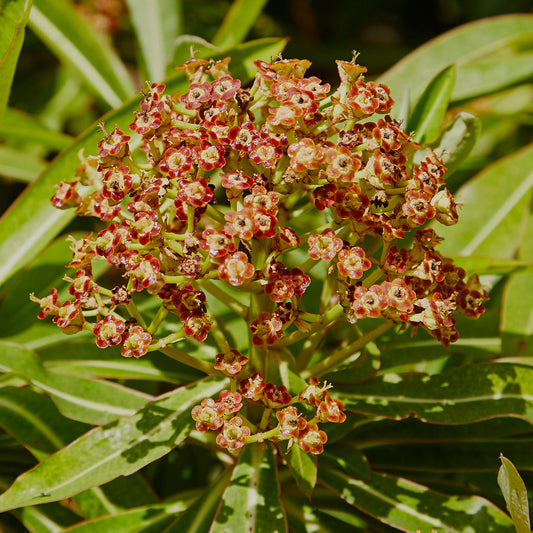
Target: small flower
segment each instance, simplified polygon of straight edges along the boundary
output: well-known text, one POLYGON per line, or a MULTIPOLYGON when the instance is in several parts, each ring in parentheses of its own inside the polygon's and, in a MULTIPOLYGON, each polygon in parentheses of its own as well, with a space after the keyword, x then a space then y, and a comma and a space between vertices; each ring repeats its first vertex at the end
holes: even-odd
POLYGON ((355 172, 359 170, 362 162, 360 154, 352 154, 350 150, 343 146, 336 146, 328 149, 325 153, 325 160, 327 164, 326 171, 327 175, 334 180, 339 180, 345 182, 354 182, 355 172))
POLYGON ((231 377, 235 377, 243 371, 249 359, 241 355, 239 351, 235 349, 230 349, 223 353, 216 354, 214 368, 225 373, 231 377))
POLYGON ((231 450, 235 450, 244 446, 246 437, 250 436, 251 432, 247 426, 242 426, 242 418, 236 416, 224 422, 223 426, 218 430, 219 432, 216 439, 217 444, 222 447, 231 450))
POLYGON ((185 321, 183 330, 187 336, 193 337, 197 342, 203 342, 207 338, 208 332, 212 329, 212 324, 207 317, 203 316, 191 316, 185 321))
POLYGON ((346 415, 343 411, 343 405, 341 401, 332 399, 326 392, 324 398, 319 404, 316 411, 316 418, 321 422, 343 423, 346 419, 346 415))
POLYGON ((62 209, 65 209, 78 206, 81 202, 82 198, 76 190, 77 182, 71 182, 64 181, 54 185, 57 190, 50 200, 54 207, 62 209))
POLYGON ((319 235, 313 234, 308 237, 309 251, 309 255, 311 258, 316 260, 321 259, 327 262, 332 260, 343 247, 343 241, 335 236, 333 229, 326 229, 319 235))
POLYGON ((178 148, 171 147, 166 150, 163 158, 159 163, 160 170, 173 178, 180 178, 186 176, 193 165, 194 162, 193 153, 190 147, 186 146, 182 146, 178 148))
POLYGON ((110 313, 106 316, 93 327, 93 332, 97 338, 96 343, 99 348, 104 348, 122 343, 123 339, 122 335, 123 335, 126 329, 126 324, 124 320, 115 316, 116 315, 110 313))
POLYGON ((280 337, 282 333, 283 322, 278 318, 265 311, 262 311, 257 318, 251 321, 249 325, 250 330, 252 333, 252 343, 257 346, 262 346, 266 343, 268 345, 274 344, 280 337))
POLYGON ((418 226, 424 224, 425 221, 434 217, 436 213, 436 209, 431 203, 431 196, 427 193, 423 191, 410 190, 405 193, 405 202, 402 207, 403 213, 407 216, 408 222, 412 227, 418 226))
POLYGON ((204 178, 198 178, 192 181, 180 180, 178 184, 177 200, 181 202, 186 202, 195 207, 205 207, 210 203, 214 196, 213 191, 208 185, 204 178))
POLYGON ((235 252, 236 248, 230 236, 225 232, 221 230, 215 230, 210 228, 203 231, 199 245, 203 250, 208 251, 210 257, 214 259, 218 259, 226 256, 230 253, 235 252))
POLYGON ((298 437, 298 445, 304 452, 316 455, 323 453, 323 446, 327 441, 327 435, 323 430, 319 430, 317 424, 314 422, 309 422, 305 428, 300 433, 298 437))
POLYGON ((224 217, 227 222, 224 228, 224 230, 228 235, 237 237, 242 240, 249 240, 253 237, 255 228, 254 229, 253 214, 249 209, 245 208, 239 211, 230 211, 225 214, 224 217))
POLYGON ((396 278, 391 282, 384 282, 380 285, 388 302, 388 305, 403 313, 409 313, 413 310, 414 302, 416 298, 416 294, 415 291, 408 287, 404 278, 396 278))
POLYGON ((278 426, 280 435, 287 438, 298 438, 299 434, 304 430, 307 425, 307 422, 301 415, 295 406, 289 406, 276 412, 276 417, 279 423, 278 426))
POLYGON ((254 276, 255 272, 253 265, 249 263, 247 254, 242 251, 238 251, 225 257, 223 261, 218 268, 219 278, 232 284, 230 285, 237 286, 241 285, 254 276))
POLYGON ((138 358, 146 354, 148 350, 148 348, 152 341, 152 336, 139 325, 131 325, 126 331, 123 336, 123 340, 122 344, 121 353, 124 357, 133 357, 138 358))
POLYGON ((220 392, 218 401, 224 409, 224 414, 229 415, 237 412, 242 408, 241 395, 237 392, 233 392, 233 393, 229 390, 224 390, 220 392))
POLYGON ((202 400, 201 404, 194 407, 191 412, 191 416, 196 423, 196 429, 201 432, 206 432, 210 430, 218 430, 224 423, 223 415, 224 411, 224 407, 219 402, 215 402, 212 398, 207 398, 202 400))
POLYGON ((48 316, 57 314, 58 311, 61 304, 58 301, 58 292, 56 288, 52 288, 50 294, 43 298, 37 298, 32 292, 30 295, 30 299, 35 302, 40 304, 41 310, 37 316, 41 321, 48 316))
POLYGON ((129 155, 129 147, 128 142, 132 137, 125 135, 115 124, 115 128, 111 134, 108 134, 105 130, 102 123, 101 125, 104 136, 103 140, 99 141, 97 145, 99 149, 98 154, 101 162, 105 165, 115 163, 120 160, 129 155))
POLYGON ((358 318, 370 317, 375 318, 379 317, 382 311, 387 307, 388 303, 387 299, 383 292, 383 289, 378 285, 373 285, 369 288, 359 286, 355 287, 352 298, 351 309, 358 318))
POLYGON ((69 335, 77 333, 83 329, 83 325, 85 321, 79 302, 72 302, 68 300, 58 308, 57 313, 52 319, 52 320, 57 326, 61 328, 62 332, 69 335))
POLYGON ((287 390, 285 386, 278 387, 271 383, 267 383, 264 390, 264 395, 267 406, 275 409, 281 406, 286 405, 290 403, 292 399, 290 394, 287 390))
POLYGON ((341 275, 354 279, 358 279, 363 276, 363 272, 371 268, 371 262, 366 256, 364 250, 359 247, 356 246, 346 249, 339 250, 337 267, 341 275))
POLYGON ((312 376, 310 379, 310 384, 303 390, 299 394, 298 398, 300 402, 303 402, 312 407, 318 407, 327 395, 327 390, 332 386, 326 382, 321 386, 317 378, 312 376))
POLYGON ((297 142, 290 145, 287 151, 287 153, 291 159, 290 164, 294 171, 299 172, 318 169, 320 163, 324 156, 324 150, 319 146, 315 145, 314 141, 310 138, 304 138, 297 142))
POLYGON ((266 386, 264 382, 262 374, 257 372, 251 376, 240 381, 239 384, 242 396, 249 400, 256 402, 261 401, 264 397, 264 390, 266 386))

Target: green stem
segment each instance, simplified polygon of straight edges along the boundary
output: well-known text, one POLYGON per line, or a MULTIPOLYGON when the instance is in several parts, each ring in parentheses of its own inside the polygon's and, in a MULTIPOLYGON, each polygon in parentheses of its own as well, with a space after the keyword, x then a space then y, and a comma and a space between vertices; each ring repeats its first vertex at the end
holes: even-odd
POLYGON ((377 268, 371 272, 368 277, 366 277, 363 281, 363 286, 368 288, 369 287, 377 281, 382 278, 383 275, 383 271, 379 268, 377 268))
POLYGON ((145 321, 135 303, 131 300, 130 301, 127 305, 126 308, 130 316, 136 320, 138 324, 142 326, 146 331, 147 327, 147 326, 145 321))
POLYGON ((201 360, 191 356, 171 346, 159 347, 159 351, 172 358, 190 367, 195 368, 208 375, 224 375, 214 370, 212 364, 206 361, 201 360))
POLYGON ((300 376, 306 380, 313 376, 318 377, 325 373, 333 367, 337 365, 355 352, 361 349, 367 344, 380 336, 388 330, 394 325, 394 322, 389 320, 364 335, 358 339, 337 352, 329 356, 307 369, 301 372, 300 376))
POLYGON ((257 442, 262 442, 279 435, 279 429, 276 425, 276 427, 268 431, 264 432, 259 432, 255 434, 245 438, 245 443, 247 444, 257 442))
POLYGON ((159 327, 166 317, 168 313, 168 311, 165 307, 161 306, 158 310, 147 330, 148 332, 149 333, 153 335, 157 331, 159 327))
POLYGON ((275 343, 273 347, 275 349, 282 346, 287 346, 297 342, 328 325, 343 315, 344 309, 341 304, 337 304, 322 315, 322 320, 311 324, 309 329, 305 331, 298 330, 282 338, 275 343))
POLYGON ((203 289, 204 289, 218 300, 224 304, 235 313, 242 318, 246 318, 248 314, 248 307, 237 300, 210 280, 204 278, 198 282, 203 289))

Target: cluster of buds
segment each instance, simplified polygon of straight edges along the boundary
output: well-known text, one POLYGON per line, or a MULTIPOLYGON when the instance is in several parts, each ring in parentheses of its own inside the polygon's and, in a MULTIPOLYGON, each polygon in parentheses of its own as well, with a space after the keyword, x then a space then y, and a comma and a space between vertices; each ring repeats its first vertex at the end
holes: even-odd
MULTIPOLYGON (((309 385, 293 398, 284 386, 277 386, 272 383, 265 383, 261 373, 257 372, 247 378, 242 379, 239 384, 240 392, 224 390, 220 393, 218 401, 208 398, 204 399, 201 404, 193 407, 192 416, 196 423, 196 429, 201 432, 217 430, 216 441, 218 445, 231 451, 253 442, 261 442, 268 440, 275 442, 284 440, 288 441, 288 450, 296 443, 303 451, 316 455, 322 453, 324 444, 327 440, 326 432, 318 428, 318 424, 323 422, 342 423, 346 419, 341 401, 332 399, 328 393, 329 384, 320 385, 316 378, 311 378, 309 385), (264 410, 258 427, 239 413, 245 401, 262 406, 264 410), (293 404, 298 402, 302 404, 304 409, 312 413, 309 420, 304 417, 293 404), (271 425, 275 414, 276 425, 268 430, 271 425), (243 417, 247 424, 243 425, 243 417)), ((242 361, 246 359, 239 355, 242 361)))
POLYGON ((71 298, 61 303, 56 289, 44 298, 31 297, 42 306, 39 318, 49 317, 68 334, 85 329, 92 332, 99 347, 120 345, 124 356, 139 357, 158 349, 206 372, 231 376, 234 408, 228 409, 226 398, 205 400, 193 413, 199 430, 217 429, 219 444, 231 448, 256 439, 250 432, 257 422, 260 432, 273 431, 274 438, 288 437, 313 454, 319 452, 326 436, 315 425, 323 420, 342 422, 341 407, 323 391, 321 400, 306 400, 317 412, 308 422, 290 405, 294 399, 281 395, 285 403, 274 407, 268 390, 282 390, 269 383, 251 395, 245 383, 255 383, 258 371, 276 380, 275 362, 281 359, 312 376, 312 348, 292 354, 291 348, 310 335, 327 335, 343 317, 350 323, 367 318, 424 329, 446 346, 457 339, 455 312, 477 319, 487 296, 477 277, 469 277, 435 249, 440 237, 425 224, 432 219, 449 226, 458 220, 453 197, 444 186, 445 165, 431 149, 424 149, 388 114, 394 104, 387 86, 364 79, 365 68, 357 64, 355 55, 351 62, 337 61, 341 83, 334 92, 317 77, 304 77, 311 62, 299 60, 256 61, 256 77, 248 89, 230 75, 228 59, 217 62, 194 58, 178 68, 191 82, 185 94, 166 94, 164 84, 150 85, 129 128, 140 139, 141 149, 132 154, 129 137, 116 126, 110 134, 104 128, 97 155, 83 158, 73 182, 60 182, 51 203, 60 208, 74 207, 79 215, 97 217, 106 227, 72 243, 74 278, 67 277, 71 298), (208 302, 214 296, 248 325, 248 342, 244 357, 231 346, 231 335, 211 313, 208 302), (179 351, 175 344, 184 340, 216 343, 223 356, 210 363, 179 351), (111 288, 100 285, 93 276, 92 263, 99 259, 120 272, 124 281, 111 288), (275 411, 279 425, 269 430, 274 411, 262 422, 246 419, 239 406, 253 401, 275 411), (146 292, 159 302, 159 309, 148 321, 136 305, 137 293, 146 292), (307 291, 312 284, 320 284, 321 299, 307 291), (248 305, 235 296, 235 288, 248 296, 248 305), (412 231, 411 244, 401 247, 401 241, 412 231), (174 321, 171 334, 162 335, 163 328, 174 321))

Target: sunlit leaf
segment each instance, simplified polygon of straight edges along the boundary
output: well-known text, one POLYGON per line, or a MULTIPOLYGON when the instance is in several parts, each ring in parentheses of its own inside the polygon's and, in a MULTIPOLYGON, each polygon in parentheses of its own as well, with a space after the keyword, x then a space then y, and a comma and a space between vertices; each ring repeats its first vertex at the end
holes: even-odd
POLYGON ((496 416, 514 415, 533 421, 533 368, 503 363, 501 364, 479 364, 460 367, 446 373, 429 376, 422 374, 407 374, 389 373, 352 387, 335 386, 334 392, 343 402, 344 408, 363 413, 397 419, 412 416, 428 422, 455 424, 467 423, 496 416))
POLYGON ((406 130, 408 132, 415 131, 414 140, 420 143, 435 140, 447 110, 451 92, 455 79, 455 65, 450 65, 433 78, 418 100, 411 114, 407 123, 406 130))
POLYGON ((498 533, 512 533, 514 528, 508 516, 487 500, 477 496, 445 496, 406 479, 373 473, 370 482, 365 482, 351 477, 345 473, 324 468, 319 470, 319 479, 349 503, 383 522, 408 533, 418 530, 430 532, 431 530, 444 531, 451 533, 463 533, 470 530, 498 533))
POLYGON ((28 183, 32 181, 44 170, 46 163, 43 159, 38 156, 6 146, 0 146, 0 176, 11 178, 19 181, 28 183))
POLYGON ((214 395, 226 385, 225 381, 217 379, 206 379, 167 394, 148 404, 134 416, 126 417, 91 431, 60 451, 50 456, 33 469, 21 475, 9 489, 0 496, 0 507, 1 511, 29 505, 64 499, 89 487, 102 484, 119 476, 131 474, 169 452, 186 438, 194 426, 194 422, 190 414, 190 409, 204 398, 214 395))
POLYGON ((180 33, 181 22, 180 17, 180 0, 152 0, 148 2, 144 0, 127 0, 130 16, 137 38, 145 74, 151 82, 161 81, 165 76, 168 63, 172 57, 175 39, 180 33))
POLYGON ((317 477, 317 459, 306 453, 297 445, 293 445, 289 451, 284 456, 292 475, 301 491, 308 497, 311 495, 316 483, 317 477))
POLYGON ((84 80, 88 87, 111 107, 116 107, 137 91, 125 66, 104 36, 98 34, 83 21, 74 9, 72 5, 64 0, 35 0, 30 16, 30 26, 43 41, 59 58, 73 67, 84 80))
MULTIPOLYGON (((508 356, 519 355, 533 355, 533 307, 531 303, 533 299, 533 271, 517 272, 508 280, 505 291, 502 313, 502 337, 504 354, 508 356)), ((526 221, 518 254, 519 260, 526 261, 530 264, 533 263, 533 213, 530 212, 526 221)))
POLYGON ((517 533, 530 533, 530 524, 528 495, 526 487, 523 481, 515 467, 511 461, 500 454, 501 466, 498 472, 498 482, 503 494, 517 533))
POLYGON ((260 533, 264 532, 281 533, 287 531, 286 518, 280 498, 276 467, 276 459, 272 446, 260 447, 262 446, 245 446, 234 470, 228 486, 224 493, 221 505, 210 530, 213 533, 260 533))
POLYGON ((519 243, 520 229, 525 211, 529 206, 533 184, 533 144, 499 160, 486 168, 457 192, 455 196, 461 207, 459 214, 459 221, 456 225, 447 227, 439 225, 436 232, 444 238, 444 242, 439 245, 439 251, 446 255, 483 255, 508 258, 513 256, 519 243))
POLYGON ((2 123, 10 92, 12 82, 17 62, 24 38, 25 30, 31 8, 31 0, 4 0, 0 5, 0 117, 0 125, 2 123))
POLYGON ((114 383, 77 376, 71 376, 59 374, 44 369, 34 353, 19 346, 1 342, 0 347, 0 369, 6 372, 11 372, 21 376, 33 385, 49 394, 64 415, 73 419, 91 424, 101 424, 115 420, 120 417, 132 415, 147 403, 151 397, 134 390, 123 387, 114 383))
POLYGON ((481 120, 473 115, 466 112, 462 111, 454 116, 453 120, 442 129, 437 140, 431 145, 437 154, 442 160, 447 169, 445 178, 448 178, 470 154, 481 133, 481 120))
MULTIPOLYGON (((415 102, 433 77, 448 65, 455 63, 457 70, 456 86, 463 87, 462 66, 470 67, 478 62, 489 60, 495 52, 507 46, 511 46, 520 37, 529 37, 533 32, 533 16, 526 14, 515 14, 506 16, 486 18, 460 26, 427 42, 406 56, 380 77, 380 81, 390 86, 393 98, 400 102, 406 88, 409 88, 409 96, 411 103, 415 102)), ((472 89, 480 94, 485 94, 483 85, 475 85, 472 89)), ((500 78, 500 87, 511 85, 513 81, 500 78)), ((502 65, 504 61, 498 61, 498 66, 502 65)), ((452 100, 456 97, 452 94, 452 100)))
POLYGON ((266 3, 266 0, 234 0, 226 16, 212 40, 213 44, 221 48, 226 48, 241 43, 245 38, 266 3))

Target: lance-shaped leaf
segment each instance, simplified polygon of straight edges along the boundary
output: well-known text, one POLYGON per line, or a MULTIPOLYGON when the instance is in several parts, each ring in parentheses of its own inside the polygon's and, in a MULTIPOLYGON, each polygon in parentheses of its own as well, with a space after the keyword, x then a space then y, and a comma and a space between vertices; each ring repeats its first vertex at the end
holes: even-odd
POLYGON ((438 139, 432 145, 433 149, 442 160, 447 169, 446 175, 446 179, 455 171, 471 152, 481 132, 481 120, 468 112, 461 111, 453 118, 452 122, 446 125, 441 131, 438 139))
MULTIPOLYGON (((462 88, 462 65, 470 66, 481 60, 490 59, 492 54, 496 51, 508 46, 522 37, 528 38, 533 31, 533 16, 528 14, 518 14, 506 16, 488 18, 463 25, 427 42, 405 57, 380 77, 380 81, 390 86, 394 99, 400 101, 405 89, 409 87, 409 96, 412 102, 416 101, 429 81, 439 72, 448 65, 455 63, 457 67, 457 86, 462 88)), ((500 88, 512 84, 514 75, 510 71, 511 79, 500 76, 499 81, 500 88)), ((484 86, 476 84, 471 95, 484 94, 484 86)), ((496 62, 501 65, 501 61, 496 62)))
POLYGON ((512 533, 514 528, 508 516, 490 502, 480 497, 448 496, 435 492, 424 486, 405 479, 373 473, 369 483, 357 480, 342 472, 325 468, 319 470, 319 480, 349 503, 386 524, 409 533, 419 530, 426 532, 434 530, 450 533, 463 533, 467 531, 477 532, 512 533))
POLYGON ((42 172, 46 165, 46 163, 40 156, 33 154, 7 146, 0 146, 0 176, 7 177, 22 182, 28 183, 32 181, 42 172))
MULTIPOLYGON (((509 356, 518 355, 533 355, 533 307, 531 303, 533 296, 533 272, 524 272, 513 275, 509 280, 505 290, 502 314, 502 337, 504 353, 509 356)), ((533 213, 530 212, 526 222, 520 247, 518 251, 518 258, 533 264, 533 213)))
POLYGON ((102 484, 119 476, 130 474, 168 453, 183 441, 194 427, 194 422, 190 413, 191 408, 203 399, 219 392, 226 384, 225 380, 210 378, 173 391, 148 404, 134 416, 123 418, 91 431, 65 448, 50 456, 33 469, 21 475, 8 490, 0 496, 0 511, 67 498, 89 487, 102 484))
POLYGON ((310 497, 316 484, 317 478, 317 462, 316 458, 306 453, 297 445, 293 445, 289 451, 284 456, 290 471, 300 489, 306 496, 310 497))
POLYGON ((356 386, 346 387, 336 386, 333 393, 343 401, 344 408, 363 413, 397 419, 413 416, 421 420, 435 423, 462 424, 498 416, 518 416, 533 422, 533 368, 503 363, 501 364, 479 364, 460 367, 446 373, 430 376, 423 374, 402 374, 392 373, 383 375, 356 386))
POLYGON ((144 0, 127 0, 131 21, 136 34, 141 56, 144 73, 150 81, 155 82, 161 81, 165 77, 167 65, 172 56, 176 36, 180 34, 181 18, 179 3, 174 0, 152 0, 148 3, 144 0))
MULTIPOLYGON (((66 150, 62 152, 31 186, 26 188, 24 192, 0 219, 0 285, 38 255, 74 216, 74 210, 55 210, 48 200, 55 192, 53 185, 63 180, 72 180, 76 168, 79 164, 79 151, 84 150, 85 155, 96 154, 97 144, 103 135, 97 124, 104 121, 111 129, 115 124, 124 131, 128 131, 128 126, 133 120, 133 112, 137 107, 141 97, 133 97, 119 108, 103 116, 74 141, 66 150)), ((225 52, 213 55, 214 59, 219 59, 228 55, 232 56, 231 71, 233 76, 241 78, 244 83, 256 71, 253 62, 258 59, 268 60, 278 54, 284 47, 287 41, 283 39, 261 39, 243 44, 225 52)), ((174 74, 165 81, 168 94, 182 91, 188 86, 182 74, 174 74)), ((139 138, 132 134, 132 145, 139 138)))
POLYGON ((35 0, 30 17, 30 23, 31 27, 49 48, 61 59, 73 67, 85 81, 88 87, 111 107, 115 107, 121 104, 123 100, 133 95, 136 90, 128 71, 116 53, 103 35, 99 34, 84 22, 73 8, 71 4, 63 0, 35 0))
POLYGON ((66 416, 73 419, 91 424, 103 424, 124 416, 130 416, 143 407, 152 397, 143 393, 109 382, 95 380, 77 376, 61 375, 44 369, 34 353, 17 345, 0 343, 0 370, 16 373, 32 384, 50 395, 62 413, 66 416))
POLYGON ((507 508, 511 515, 517 533, 531 533, 530 524, 528 495, 526 487, 523 481, 515 467, 511 461, 502 455, 500 455, 501 465, 498 474, 497 480, 506 502, 507 508))
POLYGON ((276 460, 272 446, 268 445, 265 447, 255 444, 245 446, 234 470, 228 486, 224 493, 220 507, 210 530, 211 533, 280 533, 288 531, 285 514, 281 501, 277 471, 276 460))
POLYGON ((222 495, 228 484, 232 473, 232 469, 226 469, 208 488, 193 504, 189 506, 187 510, 164 531, 164 533, 203 533, 210 530, 210 526, 221 501, 222 495))
POLYGON ((445 255, 483 255, 499 257, 511 257, 516 252, 525 209, 529 209, 529 201, 533 184, 533 144, 497 161, 478 174, 456 193, 455 197, 462 207, 457 225, 447 227, 439 225, 437 231, 445 240, 439 246, 439 251, 445 255))
POLYGON ((245 38, 259 15, 267 0, 233 0, 232 4, 217 32, 212 41, 214 45, 222 48, 226 48, 241 43, 245 38))
POLYGON ((427 141, 432 141, 436 138, 448 107, 450 96, 455 79, 455 65, 450 65, 443 70, 433 78, 418 100, 409 118, 406 129, 407 132, 414 131, 414 140, 420 143, 427 141))
POLYGON ((0 123, 1 125, 6 108, 13 78, 17 62, 24 38, 25 30, 31 6, 31 0, 7 0, 0 3, 0 115, 0 123))

